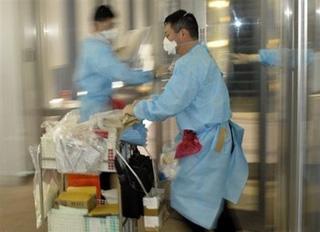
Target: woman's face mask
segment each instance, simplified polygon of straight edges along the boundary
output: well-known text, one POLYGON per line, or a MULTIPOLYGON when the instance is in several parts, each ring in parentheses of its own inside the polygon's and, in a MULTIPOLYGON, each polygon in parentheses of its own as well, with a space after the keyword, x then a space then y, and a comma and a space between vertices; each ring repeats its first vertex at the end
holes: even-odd
POLYGON ((177 42, 175 40, 171 41, 166 37, 164 37, 163 44, 163 48, 168 54, 169 55, 175 55, 176 53, 177 42))

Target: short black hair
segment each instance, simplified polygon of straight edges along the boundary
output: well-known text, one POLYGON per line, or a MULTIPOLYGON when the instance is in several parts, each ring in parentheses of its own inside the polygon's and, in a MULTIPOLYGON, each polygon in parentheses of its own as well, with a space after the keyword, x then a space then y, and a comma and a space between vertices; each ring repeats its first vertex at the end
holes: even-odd
POLYGON ((106 5, 101 5, 97 7, 95 11, 94 17, 94 21, 99 22, 104 21, 108 19, 114 18, 115 16, 111 9, 111 7, 106 5))
POLYGON ((168 22, 176 33, 180 31, 183 28, 189 31, 190 34, 192 38, 198 39, 199 37, 199 32, 198 25, 197 21, 195 17, 192 13, 189 13, 184 10, 181 9, 171 14, 165 18, 164 24, 168 24, 168 22))

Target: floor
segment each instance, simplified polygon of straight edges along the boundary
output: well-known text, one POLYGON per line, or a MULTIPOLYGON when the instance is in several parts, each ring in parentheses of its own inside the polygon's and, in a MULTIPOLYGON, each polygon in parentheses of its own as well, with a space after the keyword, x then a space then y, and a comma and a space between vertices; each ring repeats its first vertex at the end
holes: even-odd
POLYGON ((7 184, 4 186, 0 186, 0 232, 44 232, 44 229, 36 230, 36 223, 34 205, 32 191, 32 177, 29 177, 19 183, 15 184, 7 184))
MULTIPOLYGON (((36 229, 36 221, 32 190, 33 192, 33 180, 31 176, 23 181, 18 183, 12 184, 7 184, 6 186, 0 185, 0 232, 47 232, 46 226, 40 229, 36 229)), ((161 231, 164 232, 191 232, 184 223, 180 217, 173 213, 167 220, 164 226, 161 231)))
MULTIPOLYGON (((33 181, 32 177, 30 177, 18 183, 8 184, 0 186, 0 232, 45 232, 48 230, 44 227, 36 230, 36 221, 32 190, 33 191, 33 181)), ((175 217, 170 217, 162 231, 169 232, 189 232, 188 228, 184 224, 179 218, 175 217)))

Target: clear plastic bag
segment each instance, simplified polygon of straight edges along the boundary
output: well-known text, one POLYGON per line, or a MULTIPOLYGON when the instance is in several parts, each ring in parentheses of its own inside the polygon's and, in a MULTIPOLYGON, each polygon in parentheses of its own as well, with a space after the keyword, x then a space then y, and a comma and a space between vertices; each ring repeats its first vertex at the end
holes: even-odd
POLYGON ((35 207, 36 221, 36 225, 38 229, 42 224, 41 211, 43 206, 43 215, 45 219, 48 213, 52 207, 55 199, 57 197, 59 189, 58 175, 57 172, 50 170, 43 170, 42 175, 42 180, 41 182, 40 159, 40 146, 36 145, 31 147, 30 145, 29 150, 35 169, 33 184, 33 192, 35 207), (41 193, 40 189, 42 183, 43 196, 41 200, 41 193), (41 203, 42 200, 43 205, 41 203))
POLYGON ((95 134, 92 128, 92 124, 90 122, 78 123, 78 113, 71 111, 56 125, 52 133, 53 141, 55 145, 55 152, 57 168, 60 173, 97 173, 99 169, 100 165, 103 160, 104 153, 107 151, 107 142, 102 138, 95 134))
POLYGON ((46 133, 41 138, 42 157, 55 159, 57 170, 62 173, 99 173, 100 165, 107 150, 107 141, 106 141, 94 132, 94 124, 90 121, 82 123, 78 123, 80 117, 78 109, 68 112, 59 122, 46 122, 42 123, 41 127, 46 129, 46 133))
POLYGON ((54 132, 59 126, 63 125, 66 127, 76 125, 79 120, 80 116, 79 115, 79 110, 73 110, 69 112, 59 121, 45 121, 41 124, 41 128, 45 129, 45 134, 42 136, 51 137, 53 137, 52 136, 54 132))

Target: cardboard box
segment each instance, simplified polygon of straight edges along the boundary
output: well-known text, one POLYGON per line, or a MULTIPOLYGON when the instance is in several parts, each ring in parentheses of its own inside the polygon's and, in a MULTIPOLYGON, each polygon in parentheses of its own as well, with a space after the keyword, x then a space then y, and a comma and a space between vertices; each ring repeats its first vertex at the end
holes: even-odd
POLYGON ((67 192, 75 192, 86 193, 91 195, 95 195, 96 193, 96 187, 94 186, 81 186, 77 187, 79 186, 73 187, 74 186, 70 186, 68 187, 67 188, 67 192))
POLYGON ((95 175, 79 174, 67 174, 66 176, 67 182, 67 186, 70 187, 82 187, 95 186, 96 190, 96 196, 99 200, 101 197, 100 179, 99 175, 95 175))
POLYGON ((71 207, 76 208, 88 209, 88 211, 89 211, 96 207, 96 196, 91 194, 79 192, 62 192, 58 197, 56 200, 56 201, 59 205, 71 207))
POLYGON ((157 232, 161 231, 161 229, 164 223, 165 219, 166 211, 166 207, 163 206, 159 211, 159 214, 155 216, 144 216, 144 227, 146 232, 157 232))
POLYGON ((106 204, 104 205, 99 205, 95 207, 91 212, 90 210, 89 216, 94 217, 108 216, 113 215, 119 215, 119 204, 106 204))

